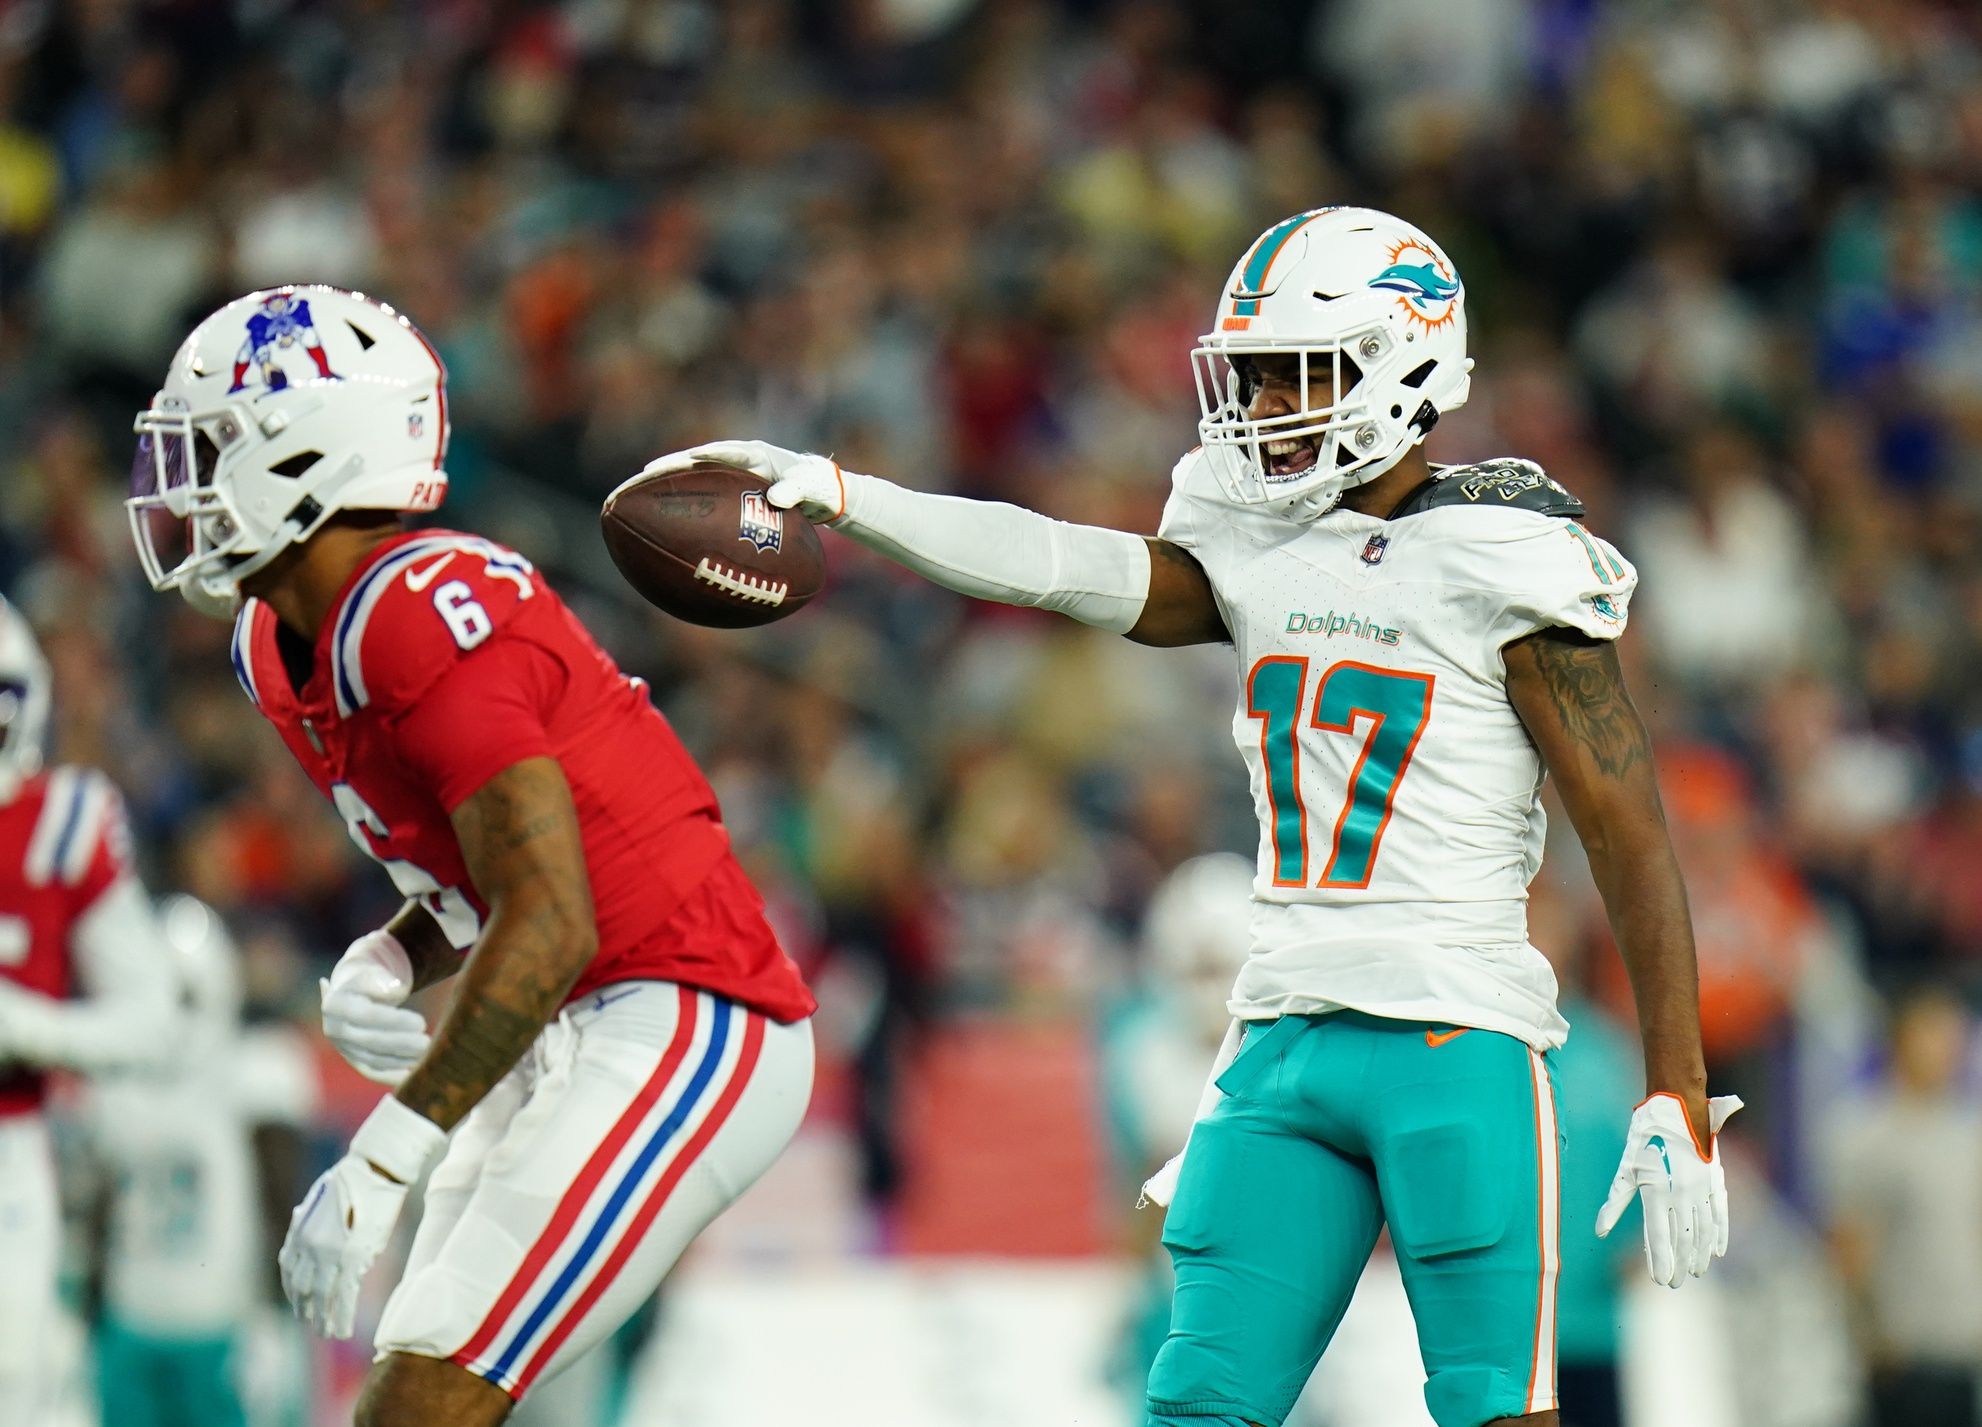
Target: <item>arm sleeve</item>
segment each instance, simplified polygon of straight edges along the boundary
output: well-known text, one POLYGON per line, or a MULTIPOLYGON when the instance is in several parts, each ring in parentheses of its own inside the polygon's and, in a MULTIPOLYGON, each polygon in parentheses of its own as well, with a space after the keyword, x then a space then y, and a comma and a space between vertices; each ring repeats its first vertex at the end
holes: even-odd
POLYGON ((1539 515, 1528 520, 1518 538, 1502 542, 1496 552, 1506 596, 1497 631, 1500 645, 1546 628, 1569 627, 1595 639, 1616 640, 1627 624, 1630 598, 1637 585, 1637 571, 1610 544, 1573 521, 1539 515))
POLYGON ((547 723, 567 684, 567 671, 555 655, 530 639, 500 636, 453 666, 394 721, 394 746, 402 762, 450 814, 494 775, 526 759, 555 753, 547 723))
POLYGON ((1140 618, 1151 584, 1146 538, 1120 531, 1059 521, 1017 506, 914 492, 876 477, 845 473, 847 511, 832 528, 940 585, 968 596, 1007 604, 1048 609, 1116 634, 1126 633, 1140 618))
POLYGON ((68 1001, 18 992, 9 1002, 10 1052, 37 1065, 92 1072, 141 1067, 164 1060, 176 1028, 175 986, 170 953, 142 888, 134 876, 125 875, 103 890, 70 929, 81 996, 68 1001))

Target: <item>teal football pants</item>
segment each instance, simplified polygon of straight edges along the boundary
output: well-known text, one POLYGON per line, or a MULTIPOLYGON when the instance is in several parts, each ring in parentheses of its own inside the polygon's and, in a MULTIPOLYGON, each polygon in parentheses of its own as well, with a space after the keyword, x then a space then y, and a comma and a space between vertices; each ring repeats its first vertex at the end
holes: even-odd
POLYGON ((244 1411, 233 1377, 234 1341, 232 1337, 174 1340, 134 1331, 106 1317, 97 1334, 97 1371, 102 1420, 106 1427, 244 1427, 244 1411))
POLYGON ((1147 1394, 1150 1427, 1280 1427, 1342 1317, 1381 1228, 1388 1225, 1418 1328, 1430 1412, 1440 1427, 1469 1427, 1554 1407, 1554 1285, 1558 1262, 1560 1148, 1548 1059, 1511 1036, 1344 1012, 1255 1023, 1219 1085, 1227 1097, 1195 1127, 1163 1236, 1177 1272, 1169 1333, 1151 1369, 1147 1394))

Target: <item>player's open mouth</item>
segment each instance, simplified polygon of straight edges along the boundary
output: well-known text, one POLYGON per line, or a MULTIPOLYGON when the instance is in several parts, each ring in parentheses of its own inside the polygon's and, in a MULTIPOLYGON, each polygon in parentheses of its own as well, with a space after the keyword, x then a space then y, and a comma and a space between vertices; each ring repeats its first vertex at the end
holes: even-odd
POLYGON ((1314 465, 1318 456, 1317 437, 1308 437, 1264 443, 1269 475, 1276 477, 1286 477, 1304 472, 1314 465))

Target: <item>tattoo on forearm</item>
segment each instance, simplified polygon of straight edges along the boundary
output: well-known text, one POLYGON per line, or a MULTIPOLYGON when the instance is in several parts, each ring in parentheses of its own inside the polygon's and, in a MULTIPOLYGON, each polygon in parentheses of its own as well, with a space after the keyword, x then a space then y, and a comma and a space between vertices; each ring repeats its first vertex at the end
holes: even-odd
POLYGON ((496 776, 457 810, 454 823, 472 878, 490 899, 491 914, 427 1056, 398 1092, 400 1099, 445 1128, 451 1128, 513 1068, 556 1013, 589 960, 595 939, 592 907, 575 815, 556 763, 535 758, 496 776))
POLYGON ((1583 642, 1542 634, 1530 639, 1534 662, 1563 729, 1588 752, 1597 769, 1614 778, 1652 760, 1648 734, 1624 686, 1615 646, 1607 641, 1583 642))

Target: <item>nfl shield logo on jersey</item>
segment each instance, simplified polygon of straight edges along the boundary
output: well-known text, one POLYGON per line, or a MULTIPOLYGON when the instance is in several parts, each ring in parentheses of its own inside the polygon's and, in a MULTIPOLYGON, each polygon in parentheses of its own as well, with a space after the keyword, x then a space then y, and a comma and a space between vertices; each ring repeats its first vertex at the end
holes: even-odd
POLYGON ((781 548, 784 511, 769 505, 764 493, 759 490, 749 490, 742 493, 739 539, 749 541, 760 552, 776 552, 781 548))
POLYGON ((1388 535, 1377 533, 1370 536, 1360 555, 1361 560, 1366 564, 1374 566, 1382 561, 1389 542, 1388 535))

